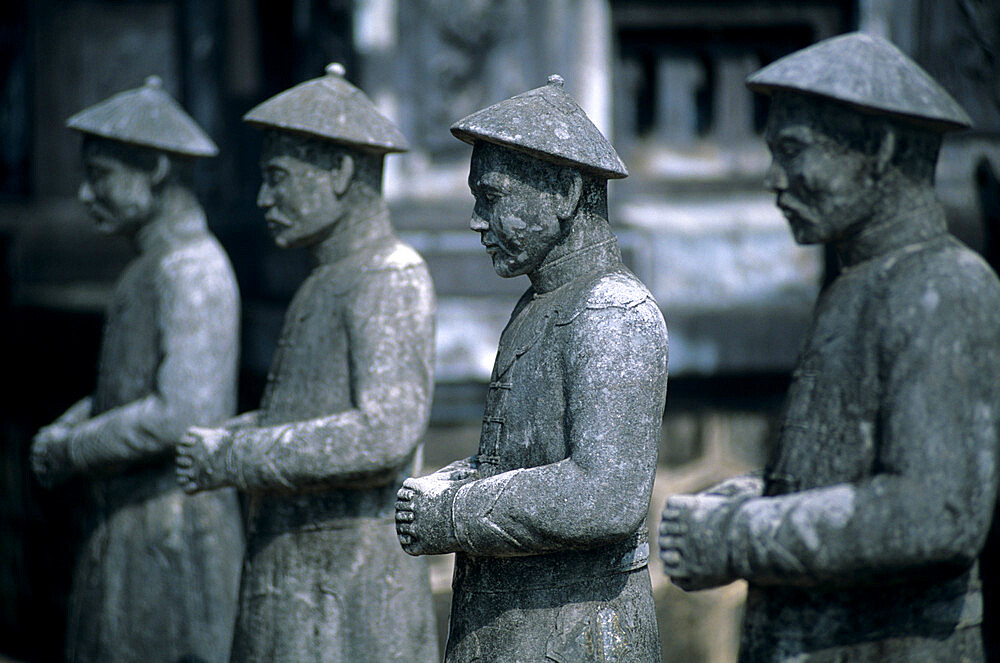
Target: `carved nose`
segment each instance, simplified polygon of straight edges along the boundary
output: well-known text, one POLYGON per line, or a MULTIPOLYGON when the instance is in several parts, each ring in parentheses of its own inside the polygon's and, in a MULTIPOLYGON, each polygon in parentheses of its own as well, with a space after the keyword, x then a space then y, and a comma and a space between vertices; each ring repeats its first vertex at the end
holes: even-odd
POLYGON ((264 182, 260 187, 258 194, 256 203, 259 208, 268 208, 274 206, 274 199, 270 187, 264 182))
POLYGON ((773 160, 772 160, 764 179, 764 186, 773 191, 782 191, 786 189, 788 185, 786 176, 782 168, 773 160))
POLYGON ((478 214, 474 212, 471 216, 469 226, 471 230, 478 232, 482 232, 487 230, 489 226, 487 222, 478 214))
POLYGON ((92 187, 88 181, 84 181, 80 186, 78 193, 78 199, 85 204, 95 202, 95 196, 92 187))

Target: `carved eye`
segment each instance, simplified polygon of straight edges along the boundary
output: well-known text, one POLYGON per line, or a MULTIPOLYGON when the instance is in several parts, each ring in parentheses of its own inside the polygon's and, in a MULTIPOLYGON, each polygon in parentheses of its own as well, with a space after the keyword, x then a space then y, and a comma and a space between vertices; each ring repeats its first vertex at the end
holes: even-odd
POLYGON ((475 199, 478 204, 492 205, 495 201, 497 197, 493 191, 479 189, 473 193, 475 199))
POLYGON ((782 137, 777 142, 775 146, 775 151, 778 155, 787 159, 792 159, 799 155, 804 147, 804 143, 798 139, 790 137, 782 137))
POLYGON ((86 177, 92 182, 100 180, 108 175, 108 169, 95 165, 91 164, 86 166, 86 177))
POLYGON ((269 186, 276 186, 282 182, 287 175, 287 172, 280 168, 273 166, 267 166, 264 171, 264 179, 269 186))

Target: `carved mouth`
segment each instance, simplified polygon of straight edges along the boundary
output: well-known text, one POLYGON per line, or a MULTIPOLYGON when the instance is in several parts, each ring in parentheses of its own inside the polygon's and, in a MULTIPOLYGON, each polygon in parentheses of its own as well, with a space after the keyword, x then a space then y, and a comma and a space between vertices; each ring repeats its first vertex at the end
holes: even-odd
POLYGON ((788 221, 800 221, 804 220, 804 216, 794 203, 789 203, 786 198, 779 196, 776 202, 776 205, 788 221))
POLYGON ((87 208, 88 212, 94 220, 99 230, 108 230, 114 227, 115 223, 115 218, 101 205, 97 203, 88 203, 87 208))
POLYGON ((291 227, 292 224, 275 213, 269 213, 264 216, 269 230, 273 232, 281 230, 281 229, 291 227))

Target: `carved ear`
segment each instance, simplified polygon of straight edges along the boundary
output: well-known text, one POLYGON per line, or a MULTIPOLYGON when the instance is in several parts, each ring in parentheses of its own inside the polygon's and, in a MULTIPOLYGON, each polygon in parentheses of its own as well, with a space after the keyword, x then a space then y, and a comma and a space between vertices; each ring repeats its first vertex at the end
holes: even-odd
POLYGON ((355 162, 353 157, 348 154, 341 154, 340 157, 339 165, 331 171, 333 189, 337 196, 341 196, 345 193, 354 175, 355 169, 355 162))
POLYGON ((575 213, 579 204, 582 193, 582 176, 576 169, 565 167, 560 169, 558 177, 559 190, 556 195, 556 214, 559 221, 564 221, 572 217, 575 213))
POLYGON ((154 188, 159 186, 165 182, 169 175, 171 170, 171 163, 169 157, 162 153, 158 153, 157 158, 156 165, 151 175, 151 182, 154 188))
POLYGON ((895 131, 891 126, 887 126, 883 135, 876 157, 875 170, 875 174, 880 177, 884 175, 888 169, 896 150, 896 136, 895 131))

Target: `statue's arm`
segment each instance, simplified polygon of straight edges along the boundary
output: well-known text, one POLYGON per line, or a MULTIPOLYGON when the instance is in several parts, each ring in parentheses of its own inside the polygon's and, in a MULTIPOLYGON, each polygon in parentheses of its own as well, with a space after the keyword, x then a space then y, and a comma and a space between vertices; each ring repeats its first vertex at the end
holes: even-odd
POLYGON ((666 388, 667 343, 665 326, 656 305, 650 300, 632 307, 610 307, 586 310, 563 329, 566 420, 570 457, 554 464, 507 472, 482 480, 468 482, 456 489, 452 511, 458 549, 482 555, 511 555, 590 547, 625 538, 641 525, 648 509, 653 480, 666 388))
POLYGON ((227 429, 234 430, 258 426, 260 418, 260 410, 252 410, 236 416, 226 421, 222 426, 227 429))
POLYGON ((234 431, 226 465, 236 486, 289 489, 306 486, 330 486, 353 487, 381 484, 392 480, 410 459, 428 423, 433 385, 434 293, 424 266, 374 272, 359 284, 348 305, 347 319, 353 409, 311 420, 234 431))
POLYGON ((430 479, 442 481, 460 481, 474 478, 478 478, 478 462, 476 456, 472 456, 465 458, 456 460, 426 476, 430 479))
POLYGON ((732 477, 698 493, 700 495, 740 499, 754 497, 760 497, 763 493, 764 484, 761 471, 732 477))
POLYGON ((235 283, 230 272, 216 273, 214 262, 200 260, 190 255, 169 261, 156 277, 158 347, 161 358, 156 370, 155 389, 144 397, 102 413, 73 426, 68 439, 68 454, 75 472, 102 473, 139 461, 169 454, 185 429, 192 425, 218 422, 232 412, 235 404, 235 388, 239 342, 239 304, 235 283))
MULTIPOLYGON (((922 306, 936 298, 900 298, 922 304, 893 308, 882 342, 882 372, 885 378, 881 411, 876 426, 879 430, 878 473, 863 480, 777 497, 752 499, 743 503, 733 516, 728 529, 730 559, 734 574, 758 583, 811 585, 827 582, 843 583, 902 580, 931 566, 965 567, 973 561, 985 542, 997 493, 997 446, 998 425, 1000 333, 995 284, 983 290, 963 288, 949 294, 949 284, 937 282, 939 307, 922 306)), ((914 287, 926 288, 923 280, 914 287)))
POLYGON ((75 403, 52 423, 38 431, 32 441, 30 453, 30 465, 38 480, 43 486, 50 487, 64 480, 75 472, 70 463, 68 448, 73 426, 86 420, 92 412, 92 397, 88 396, 75 403))

